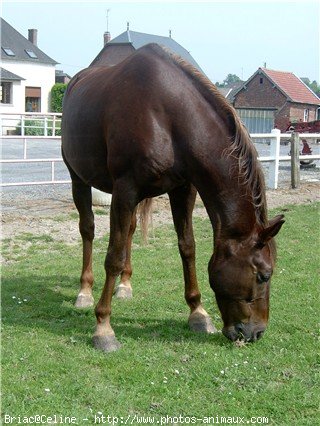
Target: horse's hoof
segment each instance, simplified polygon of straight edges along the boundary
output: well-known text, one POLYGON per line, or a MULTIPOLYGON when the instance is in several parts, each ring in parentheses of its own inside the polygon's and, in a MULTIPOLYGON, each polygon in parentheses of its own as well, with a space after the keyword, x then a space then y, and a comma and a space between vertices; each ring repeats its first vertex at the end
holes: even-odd
POLYGON ((123 284, 119 284, 119 285, 116 289, 114 295, 116 298, 123 299, 131 299, 132 297, 132 288, 123 284))
POLYGON ((94 304, 94 300, 92 296, 93 295, 83 294, 80 293, 77 298, 75 305, 76 308, 85 308, 92 307, 94 304))
POLYGON ((95 335, 97 336, 93 336, 93 345, 96 349, 101 350, 107 353, 116 351, 117 350, 121 347, 121 345, 114 335, 107 336, 103 336, 95 335))
POLYGON ((213 324, 209 315, 205 315, 201 313, 197 312, 196 312, 192 314, 191 314, 188 321, 190 329, 195 332, 201 332, 209 334, 215 333, 218 331, 217 330, 213 324))

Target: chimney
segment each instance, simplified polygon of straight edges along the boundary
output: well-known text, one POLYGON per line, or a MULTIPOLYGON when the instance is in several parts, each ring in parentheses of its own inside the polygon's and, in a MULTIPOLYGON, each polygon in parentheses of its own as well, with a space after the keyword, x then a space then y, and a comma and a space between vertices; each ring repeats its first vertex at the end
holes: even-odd
POLYGON ((36 46, 37 46, 37 38, 38 30, 36 29, 29 29, 28 32, 28 40, 36 46))
POLYGON ((111 35, 109 31, 106 31, 104 34, 104 45, 106 45, 111 39, 111 35))

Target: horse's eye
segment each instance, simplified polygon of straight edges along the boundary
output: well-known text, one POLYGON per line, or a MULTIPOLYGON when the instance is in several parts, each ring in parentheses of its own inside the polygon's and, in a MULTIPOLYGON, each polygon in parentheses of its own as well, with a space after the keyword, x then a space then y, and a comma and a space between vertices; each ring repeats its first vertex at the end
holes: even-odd
POLYGON ((264 273, 258 272, 257 275, 257 279, 258 283, 263 283, 268 282, 271 277, 271 272, 268 272, 264 273))

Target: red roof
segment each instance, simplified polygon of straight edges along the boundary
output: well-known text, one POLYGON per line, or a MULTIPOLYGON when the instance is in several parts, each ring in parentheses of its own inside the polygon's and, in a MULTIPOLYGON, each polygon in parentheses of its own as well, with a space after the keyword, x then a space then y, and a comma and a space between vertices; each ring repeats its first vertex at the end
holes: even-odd
POLYGON ((310 89, 296 76, 292 72, 277 71, 264 68, 260 68, 267 76, 271 80, 277 85, 279 89, 283 91, 292 101, 300 103, 313 104, 320 105, 320 98, 317 97, 314 92, 310 89))

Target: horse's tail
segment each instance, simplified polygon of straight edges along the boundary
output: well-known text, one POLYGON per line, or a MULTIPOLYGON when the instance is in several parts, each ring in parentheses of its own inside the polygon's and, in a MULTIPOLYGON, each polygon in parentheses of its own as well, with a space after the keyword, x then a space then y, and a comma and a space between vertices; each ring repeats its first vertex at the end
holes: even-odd
POLYGON ((147 198, 138 204, 138 211, 140 223, 142 238, 145 245, 148 241, 148 237, 149 223, 153 224, 152 223, 152 211, 153 199, 151 198, 147 198))

